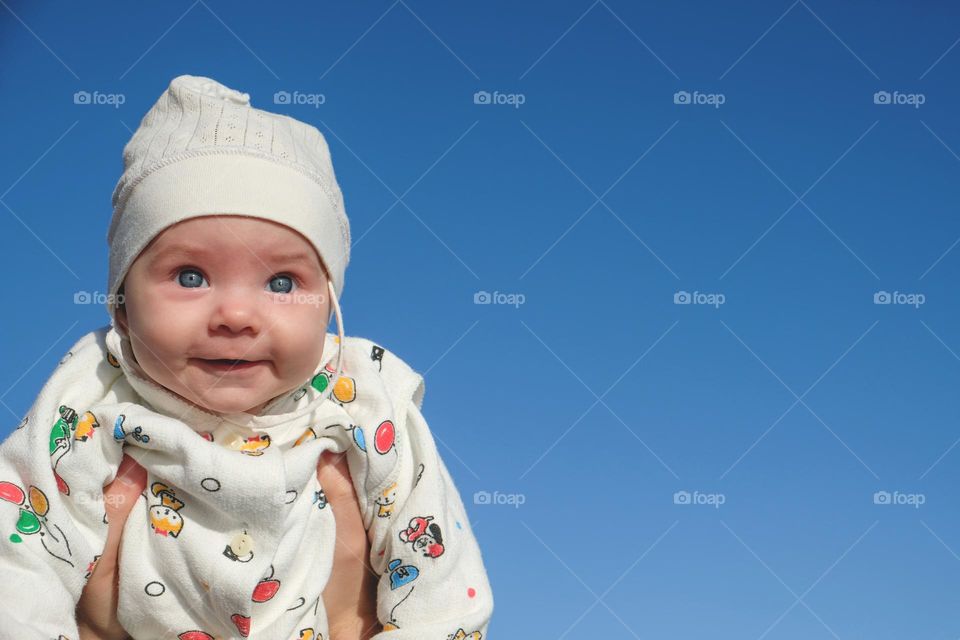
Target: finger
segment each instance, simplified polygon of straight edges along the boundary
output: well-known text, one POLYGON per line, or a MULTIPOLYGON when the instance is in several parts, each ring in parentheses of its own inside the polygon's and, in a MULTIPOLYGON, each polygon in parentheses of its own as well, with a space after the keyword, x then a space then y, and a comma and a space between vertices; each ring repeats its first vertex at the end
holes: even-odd
POLYGON ((108 528, 108 533, 102 555, 95 568, 91 578, 105 572, 112 573, 115 566, 121 534, 128 515, 146 485, 146 471, 125 453, 115 479, 104 488, 104 499, 108 528))
POLYGON ((115 478, 103 491, 106 517, 108 522, 108 532, 104 547, 83 590, 77 606, 77 620, 83 637, 108 639, 128 637, 117 619, 117 562, 121 535, 128 515, 146 484, 146 471, 125 454, 115 478))
POLYGON ((354 488, 345 454, 339 454, 329 451, 324 451, 321 456, 318 466, 317 478, 329 501, 339 507, 340 503, 347 504, 358 504, 358 499, 354 488))

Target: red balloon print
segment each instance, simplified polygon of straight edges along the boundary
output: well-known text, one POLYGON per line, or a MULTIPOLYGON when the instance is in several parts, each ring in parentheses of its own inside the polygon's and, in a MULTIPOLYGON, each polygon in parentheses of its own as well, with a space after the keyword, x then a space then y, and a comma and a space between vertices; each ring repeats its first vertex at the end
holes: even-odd
POLYGON ((25 497, 23 490, 18 486, 10 482, 4 481, 0 483, 0 499, 2 499, 17 504, 23 504, 25 497))
POLYGON ((395 429, 392 421, 386 420, 379 425, 375 434, 375 447, 378 453, 383 454, 387 453, 395 444, 395 429))
POLYGON ((252 601, 259 603, 267 602, 275 596, 281 585, 280 581, 273 579, 264 579, 259 582, 254 591, 252 597, 252 601))
POLYGON ((233 614, 231 617, 239 632, 245 638, 249 636, 251 621, 249 617, 238 614, 233 614))

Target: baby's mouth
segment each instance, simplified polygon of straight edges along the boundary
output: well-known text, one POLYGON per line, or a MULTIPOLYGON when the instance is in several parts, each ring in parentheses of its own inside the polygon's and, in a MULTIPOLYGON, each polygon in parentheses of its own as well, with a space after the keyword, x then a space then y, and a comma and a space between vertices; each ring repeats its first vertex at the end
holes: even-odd
POLYGON ((267 361, 263 360, 227 359, 218 359, 196 358, 195 360, 204 368, 222 373, 237 372, 249 370, 261 364, 266 364, 267 361))

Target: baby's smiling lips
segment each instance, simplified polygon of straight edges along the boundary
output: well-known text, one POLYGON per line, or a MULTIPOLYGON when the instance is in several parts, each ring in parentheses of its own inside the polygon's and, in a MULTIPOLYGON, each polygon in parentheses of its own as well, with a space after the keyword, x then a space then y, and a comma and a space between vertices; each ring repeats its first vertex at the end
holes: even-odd
POLYGON ((235 372, 239 373, 248 371, 268 362, 264 360, 254 360, 222 358, 193 358, 202 368, 222 374, 226 374, 235 372))

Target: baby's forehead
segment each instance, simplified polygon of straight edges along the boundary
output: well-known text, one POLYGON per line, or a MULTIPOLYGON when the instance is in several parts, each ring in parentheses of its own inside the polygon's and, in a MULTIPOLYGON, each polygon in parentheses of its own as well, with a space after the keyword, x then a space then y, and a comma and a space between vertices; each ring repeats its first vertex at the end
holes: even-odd
POLYGON ((289 227, 267 220, 244 216, 216 215, 187 220, 167 228, 153 241, 147 251, 157 259, 169 255, 223 262, 284 262, 322 268, 322 262, 313 245, 300 234, 289 227))

